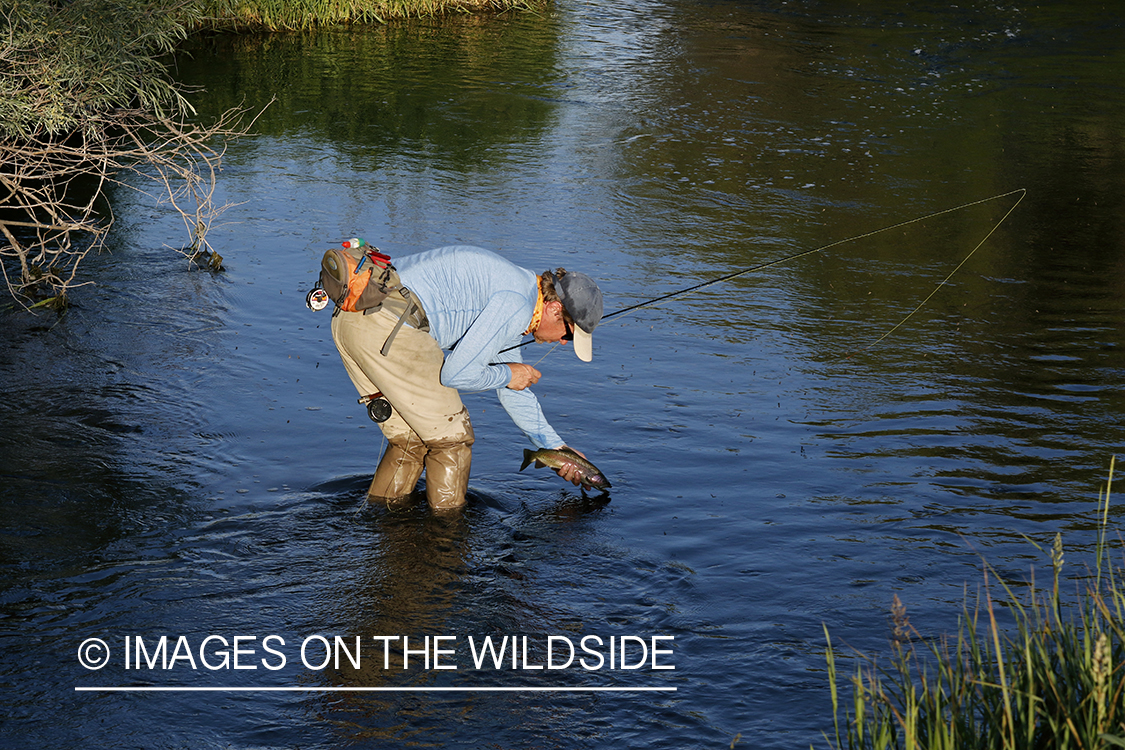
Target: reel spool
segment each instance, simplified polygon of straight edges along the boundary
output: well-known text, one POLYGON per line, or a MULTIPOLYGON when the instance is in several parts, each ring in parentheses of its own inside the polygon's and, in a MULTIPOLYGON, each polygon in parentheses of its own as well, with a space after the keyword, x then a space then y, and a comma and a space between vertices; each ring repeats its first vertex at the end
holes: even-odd
POLYGON ((386 421, 390 416, 392 412, 392 407, 381 392, 358 398, 358 403, 366 405, 367 409, 368 415, 373 421, 380 424, 386 421))
POLYGON ((329 294, 323 289, 318 287, 309 291, 306 297, 306 306, 313 311, 319 311, 327 307, 330 301, 329 294))

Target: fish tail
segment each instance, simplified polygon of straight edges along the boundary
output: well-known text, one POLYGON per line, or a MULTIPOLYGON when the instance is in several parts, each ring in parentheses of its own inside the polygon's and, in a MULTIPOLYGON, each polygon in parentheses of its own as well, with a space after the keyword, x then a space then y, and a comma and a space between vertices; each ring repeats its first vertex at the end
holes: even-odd
POLYGON ((524 449, 524 459, 522 464, 520 468, 520 472, 529 466, 534 460, 534 451, 528 449, 524 449))

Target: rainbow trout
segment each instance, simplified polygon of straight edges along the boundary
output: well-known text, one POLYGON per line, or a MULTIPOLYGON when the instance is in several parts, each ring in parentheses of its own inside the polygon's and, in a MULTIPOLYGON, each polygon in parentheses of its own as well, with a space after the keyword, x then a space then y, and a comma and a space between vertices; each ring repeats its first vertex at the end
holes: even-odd
POLYGON ((569 448, 556 449, 524 450, 524 459, 519 471, 521 471, 534 462, 537 467, 547 467, 557 470, 565 465, 577 467, 580 473, 580 482, 582 486, 602 490, 612 487, 610 483, 596 466, 569 448))

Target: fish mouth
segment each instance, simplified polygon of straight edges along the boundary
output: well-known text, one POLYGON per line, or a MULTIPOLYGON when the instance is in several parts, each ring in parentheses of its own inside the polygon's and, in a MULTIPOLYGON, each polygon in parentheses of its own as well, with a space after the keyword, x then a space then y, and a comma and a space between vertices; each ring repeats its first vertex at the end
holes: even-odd
POLYGON ((581 484, 586 487, 603 490, 612 487, 611 483, 601 475, 590 476, 582 479, 581 484))

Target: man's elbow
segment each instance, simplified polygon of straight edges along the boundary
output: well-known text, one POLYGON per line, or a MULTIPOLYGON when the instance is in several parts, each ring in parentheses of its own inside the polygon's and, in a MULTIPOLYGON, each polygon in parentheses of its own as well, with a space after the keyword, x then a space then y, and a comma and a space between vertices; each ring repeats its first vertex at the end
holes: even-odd
POLYGON ((448 374, 443 371, 440 376, 440 384, 446 387, 461 391, 466 390, 478 390, 482 389, 477 379, 467 378, 463 373, 453 374, 448 374))
POLYGON ((505 366, 499 378, 490 371, 498 368, 487 368, 470 372, 465 370, 453 371, 448 368, 443 368, 440 374, 440 382, 443 386, 462 391, 479 391, 505 387, 510 379, 510 371, 505 366))

